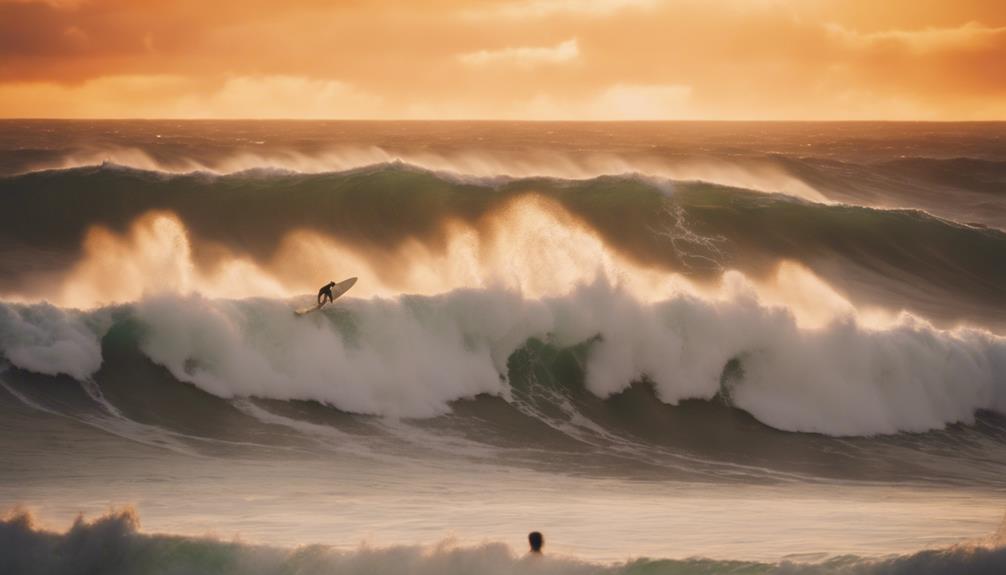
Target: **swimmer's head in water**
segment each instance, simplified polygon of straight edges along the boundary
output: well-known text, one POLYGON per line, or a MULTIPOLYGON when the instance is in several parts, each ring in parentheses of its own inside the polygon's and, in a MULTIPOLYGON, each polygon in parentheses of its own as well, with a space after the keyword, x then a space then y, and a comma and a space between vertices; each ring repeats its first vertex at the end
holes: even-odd
POLYGON ((544 540, 543 536, 540 532, 534 531, 529 534, 528 537, 529 545, 530 543, 531 552, 540 553, 543 546, 544 540))

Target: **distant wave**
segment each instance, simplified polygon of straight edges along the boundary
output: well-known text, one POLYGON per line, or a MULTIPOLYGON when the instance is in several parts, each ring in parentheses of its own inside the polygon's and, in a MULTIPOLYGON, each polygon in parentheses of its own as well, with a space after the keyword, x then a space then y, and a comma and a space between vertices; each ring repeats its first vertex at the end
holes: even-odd
MULTIPOLYGON (((481 234, 507 225, 506 209, 522 199, 539 197, 600 237, 606 247, 643 266, 669 270, 705 281, 718 278, 723 271, 732 268, 757 277, 772 273, 781 260, 799 262, 858 303, 896 309, 903 307, 933 320, 1006 327, 1006 234, 998 229, 964 225, 910 210, 888 210, 812 203, 784 196, 694 182, 675 182, 632 175, 608 176, 582 180, 540 178, 464 179, 394 163, 333 173, 309 174, 255 171, 219 176, 201 173, 174 175, 107 166, 38 173, 0 179, 0 292, 31 299, 36 285, 49 287, 79 259, 89 232, 99 227, 120 234, 150 213, 166 213, 178 218, 190 237, 194 258, 206 266, 218 261, 222 248, 233 257, 247 257, 261 265, 270 261, 292 232, 309 232, 336 240, 370 264, 399 266, 401 259, 391 253, 416 243, 429 252, 442 252, 452 239, 452 224, 459 223, 481 234)), ((53 297, 51 291, 35 297, 53 297)))
POLYGON ((490 542, 466 547, 448 540, 432 546, 362 546, 350 550, 318 544, 289 549, 204 538, 142 533, 139 529, 139 516, 129 508, 90 521, 80 518, 63 534, 38 527, 29 513, 14 511, 0 521, 0 572, 21 574, 80 575, 99 572, 160 574, 185 573, 196 575, 244 575, 294 573, 303 575, 357 573, 453 575, 474 573, 493 574, 530 573, 574 575, 581 574, 675 574, 680 575, 714 573, 841 575, 903 574, 920 575, 999 575, 1006 567, 1006 549, 994 541, 937 549, 886 558, 868 558, 846 555, 819 562, 784 561, 775 563, 700 558, 678 559, 641 558, 613 564, 600 564, 549 553, 542 557, 527 557, 503 543, 490 542))
POLYGON ((959 222, 1006 228, 1006 161, 984 157, 903 156, 890 157, 887 147, 877 151, 877 157, 870 161, 802 154, 748 150, 699 151, 661 155, 645 149, 628 152, 533 149, 521 150, 481 150, 475 143, 466 151, 397 151, 376 146, 344 146, 306 151, 280 148, 199 150, 196 142, 193 149, 185 151, 163 146, 115 146, 81 150, 0 150, 0 176, 105 165, 180 175, 194 173, 229 175, 247 172, 301 174, 337 173, 375 166, 407 165, 457 179, 485 182, 541 178, 579 180, 635 174, 656 180, 695 181, 785 195, 819 203, 842 203, 869 207, 915 209, 959 222))
POLYGON ((818 202, 922 210, 947 220, 1006 229, 1006 203, 1003 196, 1006 161, 1002 146, 1003 123, 803 123, 742 122, 600 123, 442 122, 113 121, 6 120, 0 142, 0 176, 111 163, 144 170, 178 174, 194 172, 225 174, 261 169, 307 174, 339 172, 370 165, 404 163, 437 172, 480 178, 556 178, 574 180, 633 173, 664 180, 695 181, 785 195, 818 202))
MULTIPOLYGON (((544 150, 530 150, 522 153, 477 151, 442 154, 431 151, 419 152, 396 152, 377 147, 345 146, 306 153, 289 149, 235 152, 209 159, 205 156, 185 155, 168 159, 154 155, 142 147, 115 147, 67 153, 46 160, 23 164, 13 174, 97 166, 120 167, 178 175, 196 173, 231 175, 248 172, 266 172, 310 174, 336 173, 389 165, 404 165, 458 179, 488 181, 544 178, 570 180, 585 180, 605 176, 636 174, 660 180, 694 180, 773 193, 781 193, 814 201, 827 202, 827 198, 798 179, 789 176, 772 161, 745 160, 704 157, 665 159, 644 155, 625 155, 603 152, 580 155, 544 150)), ((39 150, 44 155, 52 154, 39 150)))

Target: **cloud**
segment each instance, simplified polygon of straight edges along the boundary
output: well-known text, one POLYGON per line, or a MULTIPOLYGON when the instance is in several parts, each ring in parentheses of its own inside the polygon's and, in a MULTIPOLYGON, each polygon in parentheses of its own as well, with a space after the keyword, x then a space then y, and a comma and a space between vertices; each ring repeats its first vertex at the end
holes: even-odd
POLYGON ((76 8, 89 1, 87 0, 0 0, 0 4, 42 4, 52 6, 53 8, 66 9, 76 8))
POLYGON ((551 47, 508 47, 498 50, 483 50, 460 54, 457 58, 463 63, 470 66, 483 66, 495 64, 503 64, 530 67, 545 64, 563 64, 577 59, 580 53, 577 39, 573 38, 551 47))
POLYGON ((644 85, 616 84, 602 91, 591 104, 595 116, 605 116, 624 120, 641 119, 671 119, 685 116, 692 93, 691 85, 644 85))
POLYGON ((123 75, 106 77, 71 86, 42 82, 0 84, 0 108, 6 117, 46 117, 45 110, 60 110, 56 117, 116 118, 123 117, 198 118, 300 118, 307 119, 343 118, 364 119, 382 116, 382 99, 341 81, 281 75, 231 77, 220 86, 210 89, 184 76, 172 75, 123 75))
POLYGON ((540 120, 589 120, 593 121, 614 120, 630 121, 635 120, 657 120, 694 119, 699 117, 692 104, 692 86, 672 84, 663 85, 625 84, 618 83, 580 94, 562 95, 542 91, 528 98, 510 100, 503 102, 495 102, 490 106, 474 104, 470 101, 441 99, 412 101, 403 117, 414 119, 440 118, 445 119, 540 120))
POLYGON ((603 16, 628 8, 650 8, 659 4, 662 0, 522 0, 524 1, 506 2, 497 5, 468 10, 462 13, 465 17, 475 19, 491 19, 498 18, 515 19, 540 18, 564 14, 578 14, 596 17, 603 16))
POLYGON ((975 22, 970 22, 958 27, 936 28, 932 27, 916 30, 891 30, 867 33, 861 33, 846 28, 839 24, 832 23, 825 26, 831 35, 851 46, 861 48, 876 48, 885 46, 906 48, 920 55, 935 52, 962 50, 981 50, 994 48, 1006 40, 1006 27, 987 27, 975 22))
POLYGON ((291 118, 291 111, 295 111, 295 117, 308 119, 347 118, 366 119, 379 115, 380 98, 360 91, 350 84, 335 80, 283 75, 234 77, 226 81, 221 89, 208 95, 184 98, 177 104, 176 113, 180 117, 251 118, 291 118))
POLYGON ((521 107, 527 110, 524 115, 537 119, 602 120, 662 120, 691 118, 693 113, 690 107, 692 87, 687 85, 672 84, 662 85, 657 84, 649 85, 619 83, 605 87, 582 99, 564 98, 557 98, 544 94, 539 95, 521 107))
POLYGON ((876 103, 867 107, 877 110, 884 101, 891 102, 891 113, 882 117, 909 119, 945 119, 948 111, 953 108, 953 118, 962 119, 1002 118, 1003 98, 1006 93, 1006 76, 1003 72, 1003 63, 1006 59, 1006 27, 991 27, 972 22, 960 26, 907 29, 886 29, 865 33, 835 24, 827 25, 828 39, 834 52, 828 76, 819 81, 829 84, 835 96, 850 93, 867 95, 863 100, 873 97, 876 103))
POLYGON ((79 117, 86 118, 155 117, 164 115, 161 108, 173 98, 190 89, 191 81, 181 76, 155 74, 151 75, 124 75, 99 78, 79 84, 70 85, 53 82, 26 82, 0 83, 0 115, 7 117, 42 118, 79 117))

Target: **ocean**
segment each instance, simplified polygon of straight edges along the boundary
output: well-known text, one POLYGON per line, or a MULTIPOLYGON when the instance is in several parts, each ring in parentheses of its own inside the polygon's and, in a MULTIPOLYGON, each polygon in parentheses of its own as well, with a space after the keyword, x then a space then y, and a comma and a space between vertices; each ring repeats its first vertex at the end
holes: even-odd
POLYGON ((0 573, 318 573, 1003 573, 1006 566, 1006 123, 625 123, 0 120, 0 573), (293 311, 312 304, 320 285, 359 277, 347 295, 303 318, 293 311), (545 533, 544 555, 526 555, 528 531, 545 533))

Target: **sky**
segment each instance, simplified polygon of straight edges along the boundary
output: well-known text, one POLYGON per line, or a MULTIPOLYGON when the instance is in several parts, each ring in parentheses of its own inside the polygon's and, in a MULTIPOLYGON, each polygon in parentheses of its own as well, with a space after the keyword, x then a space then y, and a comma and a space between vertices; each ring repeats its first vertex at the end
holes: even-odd
POLYGON ((253 118, 629 120, 1006 120, 1006 1, 997 0, 293 0, 0 0, 0 117, 89 118, 253 118))

